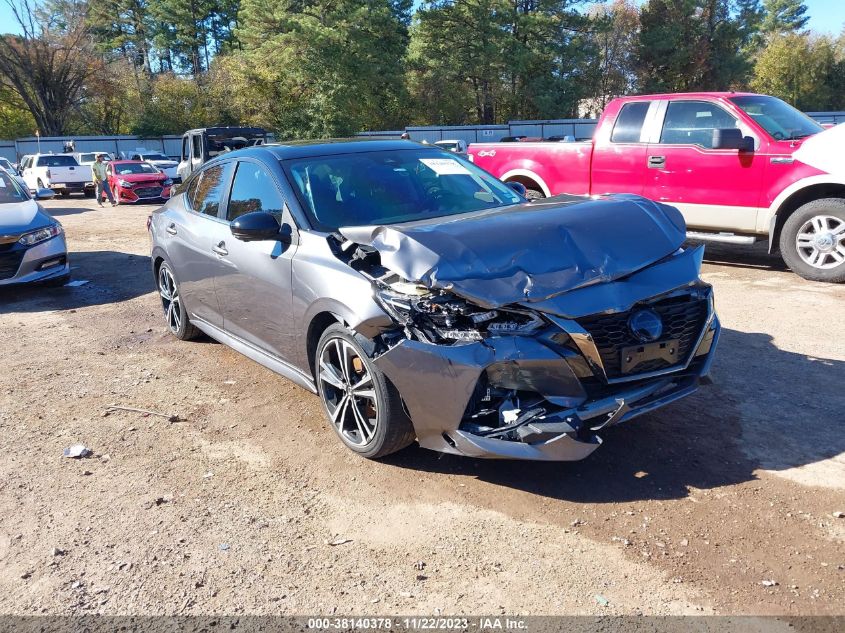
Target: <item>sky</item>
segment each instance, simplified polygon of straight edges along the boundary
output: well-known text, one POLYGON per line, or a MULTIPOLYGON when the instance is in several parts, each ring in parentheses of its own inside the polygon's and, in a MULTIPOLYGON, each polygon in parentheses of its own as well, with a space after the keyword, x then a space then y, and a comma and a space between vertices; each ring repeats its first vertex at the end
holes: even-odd
MULTIPOLYGON (((845 0, 804 0, 810 16, 809 28, 817 32, 835 35, 839 35, 845 26, 845 0)), ((0 0, 0 33, 13 31, 17 33, 18 29, 6 0, 0 0)))

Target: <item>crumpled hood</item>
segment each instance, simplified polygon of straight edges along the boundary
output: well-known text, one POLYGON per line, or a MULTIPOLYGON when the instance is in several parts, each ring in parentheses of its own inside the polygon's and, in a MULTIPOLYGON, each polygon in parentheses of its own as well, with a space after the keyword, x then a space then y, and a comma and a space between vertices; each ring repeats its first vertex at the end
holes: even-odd
POLYGON ((0 204, 0 235, 16 235, 51 224, 54 220, 33 199, 24 202, 0 204))
POLYGON ((685 241, 685 224, 679 210, 634 195, 613 195, 594 200, 571 196, 560 196, 538 203, 524 204, 459 216, 407 224, 340 228, 340 233, 348 240, 375 248, 386 268, 410 281, 419 282, 431 288, 447 289, 478 305, 491 308, 518 302, 539 301, 585 285, 614 280, 641 269, 675 252, 685 241))

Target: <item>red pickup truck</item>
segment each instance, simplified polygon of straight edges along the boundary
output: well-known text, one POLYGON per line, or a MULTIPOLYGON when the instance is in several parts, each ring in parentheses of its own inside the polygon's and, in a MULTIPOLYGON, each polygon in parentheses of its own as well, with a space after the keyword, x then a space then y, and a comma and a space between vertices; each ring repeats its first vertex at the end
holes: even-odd
POLYGON ((813 140, 820 146, 837 144, 812 153, 818 160, 805 159, 799 150, 808 138, 824 131, 819 124, 775 97, 747 93, 692 93, 636 96, 614 99, 605 109, 590 142, 474 143, 467 148, 470 160, 506 182, 518 182, 526 187, 529 198, 541 198, 559 194, 596 195, 607 193, 633 193, 676 206, 686 218, 689 238, 745 244, 768 238, 770 252, 778 249, 791 269, 806 279, 833 282, 845 282, 845 148, 840 130, 834 127, 813 140))

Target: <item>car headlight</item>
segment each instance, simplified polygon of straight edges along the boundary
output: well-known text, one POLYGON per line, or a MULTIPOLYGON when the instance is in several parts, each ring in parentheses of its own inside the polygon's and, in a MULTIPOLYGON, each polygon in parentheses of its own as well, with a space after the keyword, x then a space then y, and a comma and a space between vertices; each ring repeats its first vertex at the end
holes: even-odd
POLYGON ((19 238, 18 242, 25 246, 32 246, 63 234, 63 230, 60 224, 54 224, 25 234, 19 238))
POLYGON ((173 183, 172 179, 168 178, 169 179, 165 179, 162 183, 163 186, 168 187, 166 186, 171 186, 173 183))
POLYGON ((122 179, 118 181, 119 185, 124 188, 130 188, 132 187, 132 183, 128 181, 122 179))

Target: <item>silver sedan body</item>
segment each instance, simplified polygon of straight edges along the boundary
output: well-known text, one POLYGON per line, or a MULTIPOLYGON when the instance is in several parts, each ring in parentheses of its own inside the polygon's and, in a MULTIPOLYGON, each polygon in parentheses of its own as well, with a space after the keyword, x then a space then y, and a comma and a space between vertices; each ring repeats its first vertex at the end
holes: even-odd
MULTIPOLYGON (((613 426, 692 394, 707 378, 720 331, 710 286, 698 278, 703 249, 684 249, 685 226, 678 210, 635 196, 610 196, 596 200, 560 196, 533 204, 455 154, 402 141, 270 145, 234 152, 205 164, 150 220, 153 267, 172 331, 184 332, 174 309, 176 291, 191 325, 321 396, 332 424, 357 397, 356 386, 331 366, 333 359, 353 348, 397 390, 418 442, 425 448, 468 456, 544 460, 582 460, 601 444, 600 433, 613 426), (407 211, 414 196, 440 213, 414 221, 407 211), (399 215, 399 221, 373 222, 375 210, 387 199, 399 215), (266 223, 270 236, 252 241, 244 226, 266 223), (339 325, 352 337, 335 339, 335 352, 321 345, 339 325), (414 189, 415 178, 424 177, 436 185, 414 189)), ((356 408, 360 433, 345 431, 352 439, 372 434, 356 408)))

